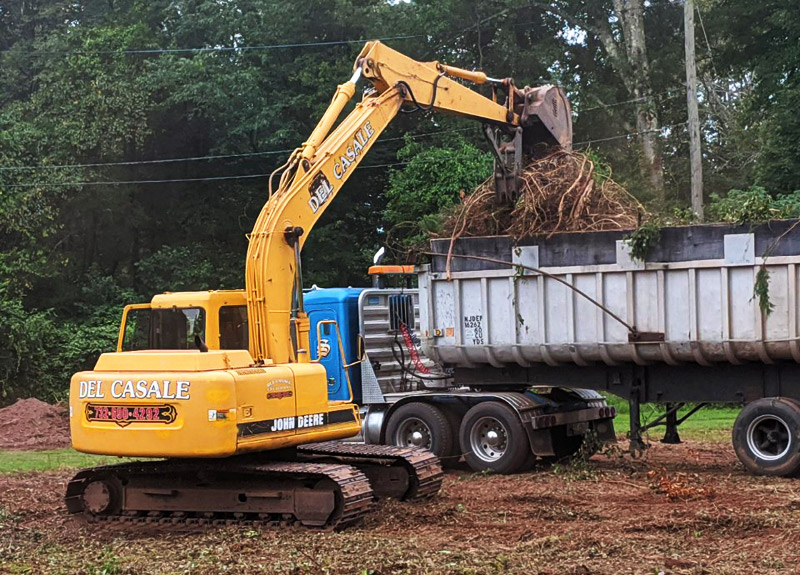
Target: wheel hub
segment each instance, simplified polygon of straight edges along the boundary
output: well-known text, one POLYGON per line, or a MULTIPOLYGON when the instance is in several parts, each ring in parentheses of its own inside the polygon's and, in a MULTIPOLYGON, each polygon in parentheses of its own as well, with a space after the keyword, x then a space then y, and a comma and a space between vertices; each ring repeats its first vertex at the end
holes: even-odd
POLYGON ((420 447, 424 448, 431 449, 432 437, 432 433, 428 426, 421 419, 415 418, 408 418, 399 426, 395 434, 394 440, 394 444, 400 446, 420 447))
POLYGON ((497 461, 504 456, 507 448, 508 432, 502 422, 489 415, 478 420, 474 423, 470 432, 470 446, 473 453, 480 459, 486 462, 493 462, 497 461))
POLYGON ((746 437, 749 449, 756 457, 768 461, 779 460, 789 452, 791 445, 791 433, 788 425, 782 418, 772 413, 755 418, 747 428, 746 437))

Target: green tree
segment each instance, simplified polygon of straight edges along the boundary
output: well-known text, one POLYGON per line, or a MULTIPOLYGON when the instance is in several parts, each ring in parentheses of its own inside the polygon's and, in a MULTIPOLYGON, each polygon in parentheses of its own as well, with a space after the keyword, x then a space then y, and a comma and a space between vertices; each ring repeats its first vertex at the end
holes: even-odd
POLYGON ((405 145, 398 153, 398 158, 406 164, 400 169, 395 169, 390 173, 389 184, 386 190, 387 205, 385 215, 387 228, 393 243, 399 246, 406 246, 426 242, 429 233, 438 231, 438 216, 442 210, 455 204, 462 194, 469 193, 492 174, 492 156, 477 148, 461 137, 452 139, 446 146, 424 146, 408 138, 405 145))

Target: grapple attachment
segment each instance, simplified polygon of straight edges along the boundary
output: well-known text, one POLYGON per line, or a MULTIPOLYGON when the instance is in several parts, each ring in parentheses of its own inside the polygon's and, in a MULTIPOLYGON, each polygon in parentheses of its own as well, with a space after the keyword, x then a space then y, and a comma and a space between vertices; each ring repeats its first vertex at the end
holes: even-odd
POLYGON ((555 86, 527 87, 520 89, 512 86, 510 90, 511 107, 519 119, 519 126, 511 131, 485 126, 485 134, 491 145, 495 156, 495 164, 494 173, 496 194, 499 201, 507 203, 515 202, 519 194, 523 167, 532 159, 547 153, 554 146, 558 146, 568 151, 572 149, 572 121, 570 104, 562 88, 555 86))

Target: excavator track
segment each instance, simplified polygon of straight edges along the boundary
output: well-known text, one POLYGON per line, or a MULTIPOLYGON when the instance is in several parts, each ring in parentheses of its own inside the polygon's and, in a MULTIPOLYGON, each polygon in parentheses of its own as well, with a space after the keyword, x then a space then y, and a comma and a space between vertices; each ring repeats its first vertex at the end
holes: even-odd
POLYGON ((298 447, 298 456, 309 461, 321 460, 329 462, 333 461, 355 466, 369 478, 377 498, 390 497, 406 501, 429 498, 436 495, 440 490, 443 478, 443 472, 439 459, 432 453, 425 449, 332 441, 319 443, 309 444, 298 447))
POLYGON ((229 525, 276 526, 299 525, 314 529, 342 529, 360 520, 372 508, 374 497, 368 478, 361 471, 349 465, 291 461, 261 462, 254 457, 235 460, 173 460, 131 463, 86 469, 77 473, 67 486, 65 502, 69 512, 90 522, 155 523, 165 525, 229 525))

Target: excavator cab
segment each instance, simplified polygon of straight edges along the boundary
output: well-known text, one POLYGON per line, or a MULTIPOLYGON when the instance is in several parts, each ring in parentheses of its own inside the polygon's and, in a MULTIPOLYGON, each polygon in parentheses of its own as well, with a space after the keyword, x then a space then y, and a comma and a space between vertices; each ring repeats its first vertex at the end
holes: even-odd
POLYGON ((572 147, 572 121, 570 104, 562 88, 554 86, 516 88, 510 80, 504 80, 508 85, 508 108, 520 117, 519 126, 513 128, 484 125, 484 133, 495 157, 494 170, 495 190, 498 201, 502 203, 515 203, 519 195, 524 167, 530 160, 544 155, 556 145, 569 152, 572 147))
POLYGON ((150 303, 129 305, 124 308, 117 346, 117 352, 149 350, 201 350, 205 349, 222 350, 249 349, 246 301, 243 290, 212 290, 208 291, 163 293, 155 295, 150 303))

